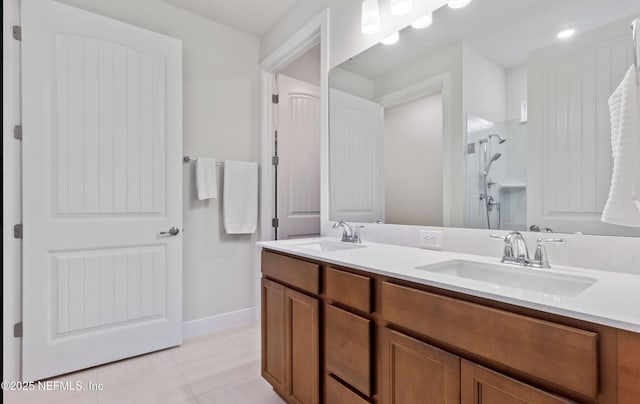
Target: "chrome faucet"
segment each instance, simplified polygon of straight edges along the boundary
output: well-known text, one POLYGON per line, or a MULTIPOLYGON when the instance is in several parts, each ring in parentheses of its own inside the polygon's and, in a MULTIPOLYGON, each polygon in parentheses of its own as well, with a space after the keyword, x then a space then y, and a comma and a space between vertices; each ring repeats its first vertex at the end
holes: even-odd
POLYGON ((504 240, 505 246, 503 256, 501 262, 505 263, 534 268, 550 268, 546 251, 544 244, 551 243, 564 243, 564 239, 537 239, 537 245, 533 261, 530 259, 526 240, 520 232, 509 232, 505 237, 494 235, 489 236, 492 238, 504 240))
POLYGON ((341 241, 346 242, 360 244, 362 243, 362 237, 361 239, 360 229, 364 228, 364 226, 356 226, 354 231, 345 221, 337 221, 333 226, 334 229, 343 228, 343 232, 341 241))
POLYGON ((515 264, 523 266, 528 266, 530 263, 528 248, 524 236, 519 232, 509 232, 504 238, 500 236, 491 236, 489 237, 503 239, 505 244, 503 256, 501 262, 506 263, 515 264))

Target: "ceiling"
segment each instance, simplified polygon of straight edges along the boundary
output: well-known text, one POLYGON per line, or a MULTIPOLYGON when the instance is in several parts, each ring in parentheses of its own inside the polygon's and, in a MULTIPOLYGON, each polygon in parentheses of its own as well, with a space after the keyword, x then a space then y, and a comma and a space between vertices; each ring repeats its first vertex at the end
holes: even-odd
POLYGON ((162 0, 166 2, 199 15, 258 37, 261 37, 299 0, 162 0))
POLYGON ((408 27, 401 31, 399 43, 389 46, 378 44, 341 65, 340 67, 373 80, 386 76, 398 68, 418 61, 454 44, 463 41, 502 67, 508 68, 525 63, 527 55, 530 51, 546 46, 557 41, 556 35, 560 30, 570 27, 577 29, 578 34, 633 14, 640 15, 640 0, 474 0, 470 5, 462 9, 454 10, 445 6, 435 12, 433 25, 421 31, 408 27))

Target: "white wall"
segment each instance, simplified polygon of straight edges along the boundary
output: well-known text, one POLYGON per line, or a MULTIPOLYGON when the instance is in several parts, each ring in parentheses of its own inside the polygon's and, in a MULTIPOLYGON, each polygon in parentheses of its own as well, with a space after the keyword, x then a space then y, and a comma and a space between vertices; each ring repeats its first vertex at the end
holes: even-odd
POLYGON ((329 50, 329 61, 330 67, 334 67, 342 63, 351 57, 377 43, 393 32, 398 31, 411 23, 421 16, 446 4, 449 0, 428 0, 414 1, 414 6, 411 12, 402 16, 391 16, 390 11, 389 0, 379 0, 379 4, 382 23, 381 31, 373 35, 363 35, 360 30, 361 1, 348 0, 300 0, 289 12, 274 25, 262 39, 260 56, 262 60, 275 50, 293 34, 322 10, 329 7, 330 11, 329 31, 330 35, 329 50))
POLYGON ((316 45, 308 51, 292 62, 283 69, 279 73, 316 86, 320 86, 320 72, 321 58, 320 45, 316 45))
MULTIPOLYGON (((184 118, 184 153, 193 156, 209 156, 218 159, 257 160, 259 114, 258 109, 258 74, 259 42, 257 38, 196 15, 159 0, 63 0, 66 3, 183 40, 184 118)), ((183 166, 184 174, 184 315, 183 320, 188 321, 256 306, 255 284, 259 279, 254 267, 255 236, 230 236, 225 234, 221 221, 221 200, 202 202, 194 200, 194 166, 183 166)))
POLYGON ((384 109, 384 173, 385 195, 385 222, 396 224, 411 224, 437 226, 442 226, 443 220, 442 198, 443 190, 443 175, 442 171, 443 155, 443 115, 442 94, 436 94, 384 109))
POLYGON ((506 70, 506 120, 508 121, 521 119, 521 102, 527 100, 527 65, 520 65, 506 70))
POLYGON ((332 89, 336 89, 353 95, 362 98, 369 100, 374 100, 374 84, 373 80, 364 77, 343 69, 336 67, 331 70, 329 77, 329 87, 332 89))
POLYGON ((506 85, 505 74, 504 69, 499 66, 471 47, 467 44, 463 44, 463 106, 465 115, 470 114, 496 123, 505 122, 505 107, 506 85))

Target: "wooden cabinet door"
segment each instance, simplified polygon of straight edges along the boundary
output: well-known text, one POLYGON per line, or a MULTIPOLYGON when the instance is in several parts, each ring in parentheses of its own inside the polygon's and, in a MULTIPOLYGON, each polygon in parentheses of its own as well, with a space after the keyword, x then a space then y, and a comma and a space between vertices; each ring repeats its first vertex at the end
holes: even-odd
POLYGON ((460 358, 415 339, 385 328, 381 332, 379 350, 380 362, 381 404, 460 404, 460 358))
POLYGON ((290 289, 285 289, 285 332, 286 372, 286 396, 288 403, 313 404, 319 404, 319 300, 294 291, 290 289))
POLYGON ((486 403, 497 404, 568 404, 573 402, 548 393, 513 379, 470 362, 463 360, 461 367, 461 394, 462 404, 482 404, 486 403))
POLYGON ((262 356, 262 375, 274 388, 279 394, 284 395, 286 390, 285 385, 286 380, 285 373, 286 360, 285 349, 285 294, 286 288, 279 284, 263 278, 261 284, 262 305, 261 328, 262 336, 261 340, 262 356))

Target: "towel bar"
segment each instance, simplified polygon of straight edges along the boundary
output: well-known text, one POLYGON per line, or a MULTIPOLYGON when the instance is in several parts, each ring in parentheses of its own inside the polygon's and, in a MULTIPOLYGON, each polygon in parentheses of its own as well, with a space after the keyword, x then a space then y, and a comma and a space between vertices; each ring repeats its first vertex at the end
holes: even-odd
MULTIPOLYGON (((188 163, 192 162, 197 161, 197 157, 184 156, 183 159, 183 163, 188 163)), ((216 165, 219 166, 223 166, 224 164, 224 162, 216 162, 216 165)))

